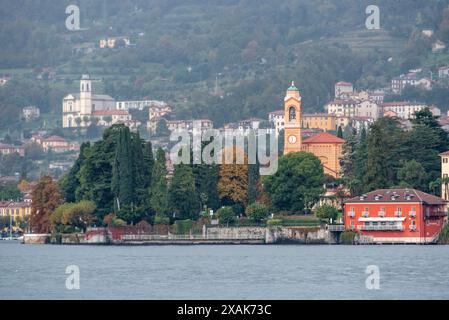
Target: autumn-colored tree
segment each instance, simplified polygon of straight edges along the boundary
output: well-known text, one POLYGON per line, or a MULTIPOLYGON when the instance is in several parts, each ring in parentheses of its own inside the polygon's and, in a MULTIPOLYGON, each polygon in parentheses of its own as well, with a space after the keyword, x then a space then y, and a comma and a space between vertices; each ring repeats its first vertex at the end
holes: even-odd
POLYGON ((54 211, 62 202, 58 184, 53 180, 51 176, 45 175, 39 181, 32 193, 32 206, 30 222, 31 231, 37 233, 48 233, 51 229, 51 215, 54 211))
POLYGON ((17 186, 22 193, 24 193, 29 190, 30 190, 30 183, 25 180, 21 180, 19 184, 17 186))
POLYGON ((234 147, 232 148, 225 148, 222 152, 222 164, 220 165, 218 187, 219 196, 223 203, 228 205, 231 204, 241 204, 246 205, 248 201, 248 164, 247 157, 242 150, 234 147), (243 164, 236 164, 239 160, 244 159, 243 164), (232 161, 224 161, 228 157, 230 160, 232 155, 232 161), (232 164, 225 164, 230 163, 232 164))

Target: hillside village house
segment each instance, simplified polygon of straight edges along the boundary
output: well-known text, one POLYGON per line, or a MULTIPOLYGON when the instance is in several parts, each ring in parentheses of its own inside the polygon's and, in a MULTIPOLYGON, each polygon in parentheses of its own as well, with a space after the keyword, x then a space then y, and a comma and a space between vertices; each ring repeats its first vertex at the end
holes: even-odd
POLYGON ((0 143, 0 154, 4 155, 8 155, 16 153, 20 155, 20 156, 24 156, 25 154, 25 148, 22 146, 15 146, 13 145, 0 143))
POLYGON ((391 80, 391 91, 394 93, 401 93, 404 88, 408 86, 420 86, 426 89, 431 89, 434 82, 430 78, 424 77, 420 78, 417 74, 423 70, 417 69, 419 70, 410 70, 409 73, 400 75, 401 76, 396 77, 391 80))
POLYGON ((167 126, 170 131, 177 130, 186 130, 190 132, 193 132, 193 134, 199 134, 204 131, 209 129, 213 129, 213 123, 211 120, 207 119, 196 119, 194 120, 173 120, 167 121, 167 126))
POLYGON ((123 123, 129 120, 131 120, 131 116, 128 111, 122 110, 97 110, 92 113, 92 116, 98 119, 98 125, 103 126, 109 126, 113 124, 119 123, 123 123))
POLYGON ((129 111, 127 110, 133 109, 142 110, 147 107, 150 108, 170 108, 167 103, 163 101, 151 100, 132 100, 128 101, 118 101, 116 107, 116 109, 129 111))
POLYGON ((431 106, 430 107, 425 104, 420 103, 416 103, 404 101, 398 102, 388 102, 381 104, 381 108, 383 116, 396 117, 400 119, 406 119, 408 120, 414 117, 415 112, 420 111, 428 107, 434 116, 440 116, 442 112, 438 108, 431 106))
POLYGON ((373 118, 375 121, 379 116, 380 109, 377 103, 373 101, 367 100, 362 101, 353 99, 335 99, 327 104, 325 107, 327 109, 327 113, 333 115, 340 117, 346 117, 350 118, 359 116, 360 117, 368 117, 373 118))
POLYGON ((160 102, 158 103, 152 104, 149 109, 149 119, 147 123, 147 130, 152 133, 155 132, 157 125, 158 121, 163 117, 167 115, 171 114, 172 110, 170 106, 164 102, 160 102))
POLYGON ((350 95, 354 92, 353 84, 348 82, 341 81, 335 84, 335 98, 340 98, 345 96, 350 95))
POLYGON ((271 126, 275 128, 275 135, 278 136, 280 131, 284 129, 284 110, 278 110, 268 113, 268 120, 271 125, 271 126))
POLYGON ((438 197, 413 189, 379 189, 345 201, 344 208, 344 224, 346 230, 355 231, 362 237, 364 241, 372 243, 413 243, 418 244, 435 242, 439 234, 447 221, 447 210, 446 201, 438 197))
POLYGON ((130 46, 131 44, 130 39, 127 37, 107 37, 109 38, 104 38, 99 40, 99 47, 103 49, 105 48, 109 48, 112 49, 118 46, 119 41, 120 42, 124 45, 122 46, 130 46))
POLYGON ((40 117, 40 110, 38 107, 34 106, 28 106, 22 109, 22 113, 23 119, 27 122, 37 119, 40 117))
POLYGON ((50 150, 55 153, 59 153, 71 151, 79 151, 80 147, 79 142, 71 142, 64 138, 56 135, 53 135, 46 138, 40 134, 36 134, 31 137, 30 142, 35 143, 41 146, 44 151, 47 152, 50 150))
POLYGON ((438 75, 440 79, 447 78, 449 77, 449 66, 443 66, 438 69, 438 75))

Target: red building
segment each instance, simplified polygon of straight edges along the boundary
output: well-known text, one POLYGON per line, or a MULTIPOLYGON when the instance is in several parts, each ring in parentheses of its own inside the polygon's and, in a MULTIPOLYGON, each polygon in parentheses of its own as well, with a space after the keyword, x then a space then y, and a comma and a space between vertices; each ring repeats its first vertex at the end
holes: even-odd
POLYGON ((437 240, 439 234, 447 221, 447 212, 446 201, 438 197, 413 189, 379 189, 345 201, 344 208, 344 217, 345 229, 355 231, 367 242, 382 243, 431 243, 437 240))

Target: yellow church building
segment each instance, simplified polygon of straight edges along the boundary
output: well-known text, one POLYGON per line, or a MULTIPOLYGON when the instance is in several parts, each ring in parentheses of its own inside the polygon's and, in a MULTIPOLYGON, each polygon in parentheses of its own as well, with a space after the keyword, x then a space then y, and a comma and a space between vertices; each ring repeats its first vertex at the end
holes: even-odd
POLYGON ((342 156, 342 148, 345 141, 337 136, 324 132, 308 138, 302 142, 301 127, 301 94, 292 81, 292 85, 287 90, 284 100, 284 118, 285 126, 284 131, 285 135, 284 146, 284 155, 293 152, 298 152, 302 151, 311 153, 320 159, 325 173, 337 178, 340 176, 340 159, 342 156))

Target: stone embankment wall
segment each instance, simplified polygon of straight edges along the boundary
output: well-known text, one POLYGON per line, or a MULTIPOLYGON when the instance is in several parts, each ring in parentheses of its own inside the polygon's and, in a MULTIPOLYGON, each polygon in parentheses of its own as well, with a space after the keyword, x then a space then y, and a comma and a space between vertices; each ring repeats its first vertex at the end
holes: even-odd
POLYGON ((186 235, 162 234, 158 235, 145 233, 136 233, 120 232, 114 229, 104 228, 94 228, 88 229, 86 233, 61 234, 51 235, 25 235, 23 243, 80 244, 185 244, 282 244, 325 244, 338 242, 327 229, 319 226, 313 227, 283 227, 279 226, 265 227, 214 227, 204 227, 201 235, 186 235))
POLYGON ((266 229, 266 238, 265 242, 268 244, 280 244, 284 243, 305 244, 325 244, 333 242, 329 232, 324 228, 318 226, 316 227, 271 227, 266 229))

